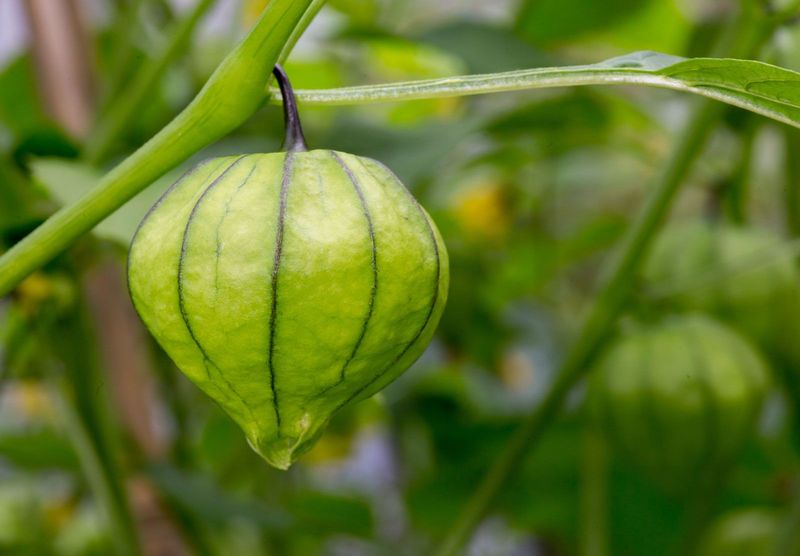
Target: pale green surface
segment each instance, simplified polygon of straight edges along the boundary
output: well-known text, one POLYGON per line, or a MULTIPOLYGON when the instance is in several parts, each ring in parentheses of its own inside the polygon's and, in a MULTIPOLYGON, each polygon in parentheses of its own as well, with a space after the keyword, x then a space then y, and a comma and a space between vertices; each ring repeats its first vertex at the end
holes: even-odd
POLYGON ((712 473, 736 455, 751 432, 767 391, 768 373, 765 365, 749 344, 723 325, 703 316, 690 315, 671 319, 662 324, 636 330, 619 340, 601 361, 592 380, 591 397, 595 413, 622 454, 669 489, 679 490, 687 487, 691 479, 712 473))
POLYGON ((668 228, 657 241, 645 267, 644 276, 651 284, 674 289, 664 294, 665 301, 679 309, 711 313, 732 326, 762 346, 769 354, 791 368, 800 364, 800 343, 796 340, 800 332, 797 316, 800 311, 800 278, 793 257, 772 257, 763 262, 767 254, 779 252, 785 244, 781 238, 762 230, 710 225, 704 222, 692 222, 668 228), (715 269, 725 269, 725 276, 715 276, 713 280, 703 280, 704 276, 713 275, 715 269))
POLYGON ((178 366, 241 425, 254 448, 276 467, 285 468, 312 444, 334 412, 351 401, 369 396, 398 376, 421 354, 431 337, 447 299, 448 265, 444 244, 427 215, 392 173, 376 162, 346 154, 321 151, 251 155, 213 160, 199 167, 170 192, 145 220, 132 244, 129 265, 130 292, 144 322, 178 366), (287 175, 282 239, 277 257, 283 173, 287 175))

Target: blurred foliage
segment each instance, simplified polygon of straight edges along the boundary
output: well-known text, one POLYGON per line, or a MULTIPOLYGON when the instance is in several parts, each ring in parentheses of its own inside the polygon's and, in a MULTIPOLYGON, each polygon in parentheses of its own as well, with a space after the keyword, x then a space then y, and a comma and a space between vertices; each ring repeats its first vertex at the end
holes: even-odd
MULTIPOLYGON (((381 395, 338 414, 317 447, 287 474, 269 468, 250 450, 236 425, 178 374, 151 340, 148 346, 159 403, 155 410, 170 447, 163 461, 145 461, 116 417, 103 424, 115 440, 108 448, 127 476, 148 476, 198 554, 421 554, 441 537, 521 418, 542 399, 580 317, 597 286, 600 269, 643 200, 686 114, 685 98, 658 90, 592 89, 548 91, 343 108, 316 107, 303 110, 308 143, 377 158, 397 172, 436 219, 450 251, 452 281, 449 304, 433 345, 416 365, 381 395)), ((714 499, 701 544, 702 555, 771 554, 791 517, 799 484, 799 363, 787 346, 796 346, 797 246, 784 225, 784 189, 794 188, 779 126, 730 110, 701 159, 672 217, 676 226, 706 220, 707 237, 680 237, 653 255, 662 259, 642 276, 624 326, 692 309, 726 321, 759 345, 778 377, 760 424, 714 499), (718 196, 733 187, 748 206, 735 233, 718 196), (757 290, 740 304, 716 302, 728 291, 731 272, 744 290, 757 290), (725 239, 730 233, 770 238, 744 249, 725 239), (784 255, 776 262, 767 243, 784 255), (752 164, 737 164, 747 152, 752 164)), ((86 272, 103 257, 122 268, 127 243, 141 216, 168 184, 199 159, 233 153, 277 150, 282 134, 280 109, 266 106, 248 124, 171 173, 100 224, 91 237, 25 281, 0 307, 0 554, 88 556, 112 553, 112 531, 81 464, 81 453, 55 409, 54 393, 64 376, 77 380, 84 405, 109 406, 104 379, 90 369, 97 340, 81 331, 86 272)), ((735 0, 524 0, 517 2, 390 0, 331 0, 286 66, 296 86, 310 89, 596 61, 642 48, 682 55, 707 55, 720 24, 735 8, 735 0)), ((214 67, 263 8, 265 0, 219 1, 224 4, 148 97, 148 103, 97 168, 81 160, 84 140, 67 136, 49 116, 38 89, 34 57, 26 50, 0 66, 0 251, 6 249, 57 208, 78 198, 106 171, 164 125, 197 92, 214 67)), ((581 548, 585 413, 581 389, 572 394, 569 408, 527 460, 475 537, 471 554, 577 554, 581 548)), ((689 527, 687 512, 698 501, 666 494, 614 452, 606 474, 610 555, 674 555, 689 527)), ((164 0, 101 2, 108 17, 91 27, 96 110, 104 114, 183 12, 164 0)), ((769 59, 797 69, 800 28, 791 24, 778 32, 766 51, 769 59)))

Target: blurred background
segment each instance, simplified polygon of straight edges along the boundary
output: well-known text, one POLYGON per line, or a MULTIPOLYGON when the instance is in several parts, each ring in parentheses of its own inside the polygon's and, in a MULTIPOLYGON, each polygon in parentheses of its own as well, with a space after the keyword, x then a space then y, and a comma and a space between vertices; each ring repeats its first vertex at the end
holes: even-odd
MULTIPOLYGON (((271 469, 249 448, 236 425, 182 376, 143 329, 129 303, 123 275, 127 245, 143 213, 177 176, 203 157, 278 150, 283 134, 280 108, 265 105, 247 124, 158 181, 56 260, 24 281, 0 306, 0 555, 329 555, 424 554, 441 538, 521 418, 539 404, 597 286, 602 266, 637 211, 687 120, 691 98, 656 89, 591 87, 352 107, 301 107, 308 144, 376 158, 394 169, 438 222, 451 256, 450 300, 435 340, 422 358, 383 394, 340 412, 315 448, 287 473, 271 469)), ((777 541, 800 522, 800 467, 798 433, 800 306, 795 304, 800 226, 800 137, 792 129, 727 107, 672 213, 668 229, 702 225, 717 239, 731 231, 761 239, 714 250, 675 283, 669 272, 642 275, 621 331, 684 311, 698 311, 724 322, 766 360, 772 378, 762 411, 724 475, 724 484, 701 500, 663 488, 596 432, 583 385, 572 392, 567 408, 524 462, 464 552, 471 555, 674 554, 691 529, 686 507, 706 504, 698 547, 705 554, 794 554, 777 541), (745 279, 745 304, 704 303, 731 280, 745 279), (699 289, 700 303, 681 295, 699 289)), ((0 253, 58 208, 75 200, 182 109, 263 9, 268 0, 0 0, 0 253)), ((747 0, 330 0, 285 64, 295 88, 324 88, 536 67, 592 63, 641 49, 683 56, 708 56, 747 0)), ((791 20, 766 39, 757 58, 800 70, 800 30, 791 20)), ((767 11, 782 3, 750 2, 767 11)))

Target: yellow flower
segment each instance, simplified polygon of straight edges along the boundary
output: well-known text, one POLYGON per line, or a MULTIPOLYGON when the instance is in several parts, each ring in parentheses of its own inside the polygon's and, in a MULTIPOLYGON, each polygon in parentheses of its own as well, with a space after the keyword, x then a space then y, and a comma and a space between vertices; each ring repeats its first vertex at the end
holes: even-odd
POLYGON ((495 180, 479 182, 456 195, 453 208, 455 217, 462 229, 469 234, 482 239, 496 240, 502 238, 508 230, 509 222, 508 208, 502 185, 495 180))

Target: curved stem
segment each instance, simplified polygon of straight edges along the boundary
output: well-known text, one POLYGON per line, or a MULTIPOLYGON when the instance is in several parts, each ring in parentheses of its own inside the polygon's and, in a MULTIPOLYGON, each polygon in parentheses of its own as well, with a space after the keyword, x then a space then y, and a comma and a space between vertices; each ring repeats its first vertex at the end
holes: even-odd
POLYGON ((438 552, 437 556, 452 556, 456 554, 487 511, 495 496, 504 485, 528 451, 539 439, 547 427, 556 417, 570 390, 588 371, 593 360, 600 352, 602 344, 611 334, 612 324, 622 310, 635 274, 662 220, 670 207, 680 186, 711 131, 719 113, 718 106, 705 101, 697 104, 691 121, 638 221, 628 231, 619 255, 612 267, 609 276, 596 299, 573 346, 561 367, 549 392, 539 406, 527 416, 492 465, 448 534, 438 552))
MULTIPOLYGON (((798 115, 800 104, 784 96, 755 92, 758 83, 773 82, 777 85, 800 82, 800 73, 756 61, 724 58, 703 58, 687 59, 652 53, 635 53, 631 55, 588 66, 547 67, 486 74, 466 75, 443 78, 329 89, 297 89, 296 96, 300 103, 310 105, 342 106, 468 96, 571 86, 614 85, 631 85, 656 87, 694 94, 729 104, 799 128, 798 115), (741 75, 751 75, 754 82, 738 80, 741 75), (647 63, 656 67, 646 67, 647 63)), ((272 102, 279 102, 274 90, 271 97, 272 102)))
POLYGON ((288 152, 299 152, 308 150, 304 136, 298 110, 294 92, 288 77, 280 64, 276 64, 273 70, 273 73, 279 85, 282 99, 283 99, 283 109, 286 134, 282 148, 288 152))
MULTIPOLYGON (((606 278, 580 329, 577 337, 557 373, 551 388, 540 404, 528 415, 495 460, 448 532, 437 552, 437 556, 455 556, 490 507, 495 497, 533 446, 537 443, 546 429, 556 418, 569 392, 589 371, 597 356, 601 354, 604 344, 613 334, 613 326, 630 297, 632 285, 648 250, 694 162, 701 153, 722 112, 722 106, 705 100, 695 104, 692 115, 642 212, 625 234, 618 255, 612 261, 606 278)), ((727 29, 727 36, 739 41, 730 48, 735 52, 748 55, 757 49, 769 35, 765 30, 750 34, 741 34, 742 27, 754 23, 744 17, 727 29)))
POLYGON ((313 0, 271 0, 263 14, 250 33, 223 61, 191 104, 154 137, 104 177, 94 189, 74 204, 59 211, 0 258, 0 296, 7 294, 20 280, 48 261, 162 175, 204 147, 222 137, 246 121, 264 102, 264 91, 273 68, 287 40, 313 0))

